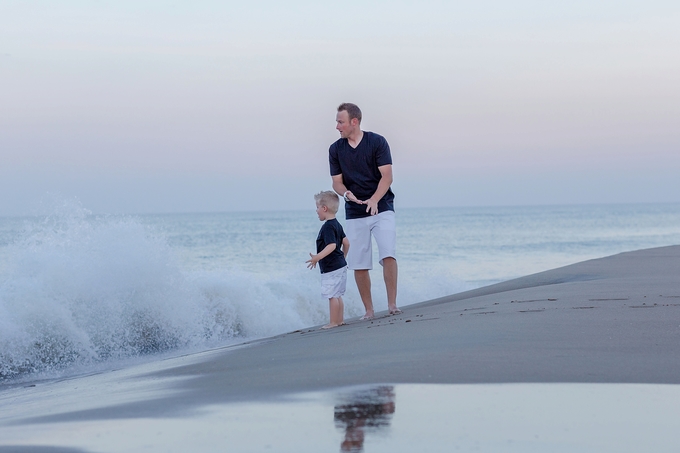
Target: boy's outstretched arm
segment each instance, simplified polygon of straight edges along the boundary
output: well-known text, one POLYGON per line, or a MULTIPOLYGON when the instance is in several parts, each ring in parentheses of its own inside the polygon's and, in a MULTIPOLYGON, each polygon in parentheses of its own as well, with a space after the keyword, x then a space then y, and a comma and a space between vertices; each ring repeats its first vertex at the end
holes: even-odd
POLYGON ((349 241, 347 237, 344 237, 342 241, 342 244, 341 249, 346 259, 348 252, 350 245, 349 241))
POLYGON ((306 266, 310 269, 314 269, 319 261, 327 256, 336 249, 336 243, 329 243, 323 250, 317 254, 310 253, 310 260, 307 260, 306 263, 310 263, 306 266))

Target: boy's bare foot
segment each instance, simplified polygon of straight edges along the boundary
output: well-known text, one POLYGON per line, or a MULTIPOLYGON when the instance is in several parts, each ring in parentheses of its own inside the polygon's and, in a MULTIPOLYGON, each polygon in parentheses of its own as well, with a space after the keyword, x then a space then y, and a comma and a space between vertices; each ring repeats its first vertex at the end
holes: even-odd
POLYGON ((345 325, 344 321, 343 323, 339 324, 330 324, 330 323, 321 327, 321 329, 328 329, 341 326, 341 325, 345 325))
POLYGON ((360 320, 370 320, 374 318, 374 313, 372 312, 367 312, 365 315, 360 318, 360 320))
POLYGON ((389 314, 392 315, 396 315, 404 313, 399 309, 396 307, 389 309, 389 314))

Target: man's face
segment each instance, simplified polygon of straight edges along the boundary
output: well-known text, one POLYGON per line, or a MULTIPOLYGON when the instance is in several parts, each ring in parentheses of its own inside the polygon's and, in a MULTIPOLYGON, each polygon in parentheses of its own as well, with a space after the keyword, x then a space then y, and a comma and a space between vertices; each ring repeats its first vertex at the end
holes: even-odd
POLYGON ((354 130, 356 126, 354 123, 356 123, 356 120, 350 121, 348 112, 344 110, 337 113, 336 118, 336 128, 340 133, 341 138, 348 138, 354 130))

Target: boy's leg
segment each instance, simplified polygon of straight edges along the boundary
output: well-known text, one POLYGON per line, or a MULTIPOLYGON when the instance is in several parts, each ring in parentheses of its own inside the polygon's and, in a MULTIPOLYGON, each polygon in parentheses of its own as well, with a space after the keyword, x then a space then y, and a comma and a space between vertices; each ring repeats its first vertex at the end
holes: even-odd
POLYGON ((330 324, 338 325, 342 325, 344 322, 344 304, 341 296, 336 298, 329 299, 331 316, 330 324))
POLYGON ((341 298, 337 297, 329 298, 330 323, 322 327, 322 328, 326 329, 342 325, 343 321, 343 304, 341 298))
POLYGON ((329 302, 330 323, 322 327, 326 329, 339 326, 344 324, 344 304, 341 296, 345 293, 346 289, 347 271, 347 267, 342 268, 322 275, 322 295, 328 298, 329 302))
POLYGON ((339 305, 339 317, 340 325, 344 325, 344 302, 342 298, 343 297, 338 297, 339 305))

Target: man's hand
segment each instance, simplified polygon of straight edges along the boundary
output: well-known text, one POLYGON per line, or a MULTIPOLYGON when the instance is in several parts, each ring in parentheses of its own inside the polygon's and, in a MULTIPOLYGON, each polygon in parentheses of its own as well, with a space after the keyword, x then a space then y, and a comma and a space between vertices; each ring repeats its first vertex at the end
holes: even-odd
POLYGON ((318 255, 315 255, 311 253, 309 253, 310 257, 311 257, 310 260, 307 260, 306 263, 310 263, 306 266, 310 269, 314 269, 319 260, 318 255))
POLYGON ((363 204, 363 202, 358 199, 351 191, 346 191, 344 197, 345 201, 350 201, 359 204, 363 204))
POLYGON ((377 214, 378 212, 378 202, 371 200, 373 199, 369 199, 360 203, 365 204, 367 205, 366 212, 370 214, 372 216, 377 214))

